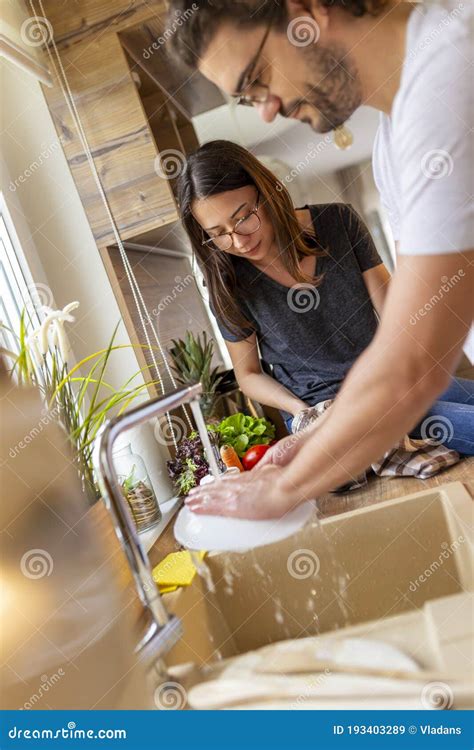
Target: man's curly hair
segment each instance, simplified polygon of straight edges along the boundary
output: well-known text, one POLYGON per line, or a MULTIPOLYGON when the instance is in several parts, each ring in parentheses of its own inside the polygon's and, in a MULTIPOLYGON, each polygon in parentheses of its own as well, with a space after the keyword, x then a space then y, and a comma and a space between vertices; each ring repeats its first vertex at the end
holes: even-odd
MULTIPOLYGON (((172 55, 190 68, 195 69, 220 25, 225 22, 233 22, 240 27, 249 28, 267 24, 272 17, 275 29, 284 29, 288 22, 285 0, 169 0, 168 26, 175 30, 169 40, 168 47, 172 55)), ((388 0, 319 0, 326 7, 338 7, 357 17, 367 14, 376 16, 387 4, 388 0)))

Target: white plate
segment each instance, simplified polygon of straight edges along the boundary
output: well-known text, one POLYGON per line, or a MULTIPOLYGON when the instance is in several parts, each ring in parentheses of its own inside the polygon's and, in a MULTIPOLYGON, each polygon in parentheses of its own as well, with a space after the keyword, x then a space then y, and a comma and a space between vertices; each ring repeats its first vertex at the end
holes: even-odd
POLYGON ((361 668, 368 666, 380 669, 397 670, 412 672, 419 671, 419 666, 413 658, 402 651, 395 645, 383 641, 355 637, 357 638, 330 638, 326 641, 316 645, 315 656, 318 660, 326 660, 361 668))
POLYGON ((312 501, 300 505, 280 519, 258 520, 238 519, 220 516, 194 514, 185 505, 179 513, 174 528, 175 539, 182 545, 192 550, 221 551, 233 551, 240 552, 253 548, 274 543, 294 534, 307 522, 314 512, 314 505, 312 501))

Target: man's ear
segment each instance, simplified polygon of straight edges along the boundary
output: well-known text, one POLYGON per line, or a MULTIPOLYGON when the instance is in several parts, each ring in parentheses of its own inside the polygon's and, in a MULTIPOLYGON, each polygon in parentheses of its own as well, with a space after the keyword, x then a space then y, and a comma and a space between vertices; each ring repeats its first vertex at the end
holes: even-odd
POLYGON ((329 8, 324 5, 320 0, 286 0, 286 5, 289 19, 292 20, 299 17, 311 16, 316 23, 317 23, 321 30, 326 29, 329 21, 329 8))

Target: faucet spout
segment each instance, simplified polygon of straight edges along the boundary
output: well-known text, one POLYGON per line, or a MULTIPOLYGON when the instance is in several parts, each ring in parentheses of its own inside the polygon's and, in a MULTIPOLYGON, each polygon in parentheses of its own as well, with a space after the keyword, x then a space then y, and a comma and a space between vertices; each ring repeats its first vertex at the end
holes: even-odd
POLYGON ((147 634, 138 647, 139 652, 153 650, 155 658, 160 657, 169 650, 179 639, 181 632, 178 621, 168 613, 153 578, 150 562, 141 542, 126 501, 123 495, 113 462, 113 447, 118 436, 136 426, 188 403, 198 402, 202 392, 202 385, 198 383, 151 400, 132 409, 120 417, 114 419, 107 425, 101 438, 99 454, 99 479, 106 506, 111 514, 116 535, 126 555, 141 602, 151 615, 152 624, 147 634), (154 647, 150 649, 151 640, 154 647))

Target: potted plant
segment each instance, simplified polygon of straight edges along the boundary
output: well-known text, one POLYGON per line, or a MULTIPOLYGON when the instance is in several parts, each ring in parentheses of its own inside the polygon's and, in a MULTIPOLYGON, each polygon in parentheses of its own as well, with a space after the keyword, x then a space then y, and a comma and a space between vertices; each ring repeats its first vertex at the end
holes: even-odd
POLYGON ((201 382, 203 389, 203 394, 201 400, 201 409, 206 420, 211 420, 214 416, 218 396, 217 387, 221 381, 223 376, 218 373, 218 367, 211 368, 214 351, 214 342, 208 339, 205 331, 196 336, 190 331, 186 331, 184 339, 171 340, 173 345, 169 351, 173 361, 172 368, 179 383, 185 385, 201 382))
POLYGON ((119 388, 114 388, 107 382, 106 373, 110 358, 114 351, 132 346, 114 344, 117 326, 107 347, 91 354, 71 367, 69 363, 70 351, 64 324, 74 322, 73 311, 79 306, 79 302, 72 302, 59 311, 42 307, 43 319, 41 325, 32 331, 23 312, 18 333, 11 331, 18 343, 18 353, 2 350, 13 362, 11 373, 17 380, 19 385, 37 387, 42 394, 49 416, 60 424, 67 434, 72 447, 74 461, 85 491, 92 503, 101 496, 95 479, 92 458, 95 438, 108 417, 112 415, 120 414, 155 381, 136 384, 132 382, 148 368, 140 369, 119 388))

